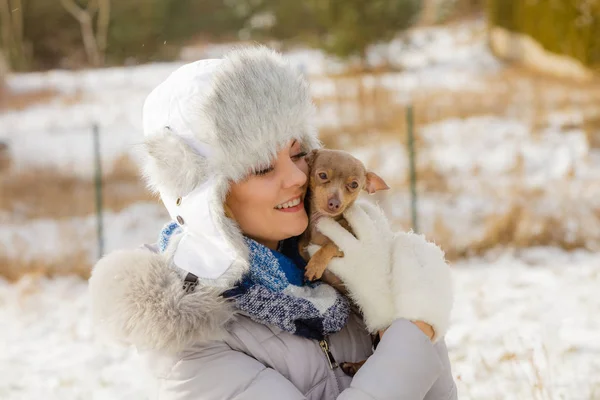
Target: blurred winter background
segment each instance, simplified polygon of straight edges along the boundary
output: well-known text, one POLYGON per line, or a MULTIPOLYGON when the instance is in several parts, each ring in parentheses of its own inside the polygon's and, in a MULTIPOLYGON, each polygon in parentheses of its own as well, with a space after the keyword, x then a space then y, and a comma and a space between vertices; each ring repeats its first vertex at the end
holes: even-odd
POLYGON ((393 189, 377 198, 399 229, 416 229, 443 246, 453 267, 456 296, 453 323, 447 339, 460 399, 600 399, 600 131, 600 0, 125 0, 0 0, 0 361, 0 399, 144 399, 143 379, 133 350, 98 345, 91 330, 86 278, 101 253, 154 241, 168 214, 145 189, 136 170, 136 148, 141 142, 141 105, 150 90, 183 62, 219 56, 238 43, 265 43, 284 52, 312 84, 321 138, 327 146, 350 150, 384 178, 393 189))

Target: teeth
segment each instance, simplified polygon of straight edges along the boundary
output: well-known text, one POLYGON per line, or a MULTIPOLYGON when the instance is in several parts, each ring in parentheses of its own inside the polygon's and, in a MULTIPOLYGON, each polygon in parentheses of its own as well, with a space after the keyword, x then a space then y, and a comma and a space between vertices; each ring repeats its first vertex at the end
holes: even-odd
POLYGON ((301 203, 301 198, 299 197, 291 201, 276 206, 277 209, 283 209, 292 207, 296 206, 301 203))

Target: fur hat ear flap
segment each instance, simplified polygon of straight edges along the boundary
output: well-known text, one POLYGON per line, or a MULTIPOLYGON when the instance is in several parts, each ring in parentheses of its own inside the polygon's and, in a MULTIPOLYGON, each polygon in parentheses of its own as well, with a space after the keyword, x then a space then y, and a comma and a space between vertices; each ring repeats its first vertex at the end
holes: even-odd
POLYGON ((209 165, 207 159, 199 154, 180 136, 171 131, 170 127, 165 127, 161 132, 147 137, 144 144, 146 156, 143 168, 144 177, 150 189, 157 193, 161 190, 165 190, 175 197, 185 196, 208 178, 209 165))

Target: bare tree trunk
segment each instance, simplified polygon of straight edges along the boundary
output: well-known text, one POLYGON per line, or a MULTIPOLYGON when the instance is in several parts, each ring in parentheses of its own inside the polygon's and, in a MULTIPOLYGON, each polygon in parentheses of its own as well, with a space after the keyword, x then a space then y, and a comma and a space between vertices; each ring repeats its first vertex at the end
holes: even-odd
POLYGON ((111 7, 110 0, 99 0, 99 11, 97 23, 96 43, 97 43, 101 65, 104 65, 105 61, 109 24, 111 7))
POLYGON ((77 5, 74 0, 60 0, 64 8, 80 23, 84 47, 89 63, 93 66, 98 67, 104 64, 109 21, 110 19, 110 0, 90 0, 86 8, 82 8, 77 5), (96 14, 99 13, 97 23, 98 27, 95 35, 94 32, 93 21, 96 14))
POLYGON ((433 25, 437 20, 437 0, 422 0, 422 9, 420 19, 420 24, 425 25, 433 25))
POLYGON ((2 28, 2 42, 4 49, 8 52, 10 52, 12 45, 12 39, 11 28, 12 24, 10 14, 10 7, 9 0, 0 0, 0 21, 2 28))
POLYGON ((11 15, 13 23, 13 32, 15 39, 16 43, 21 46, 22 51, 23 33, 23 17, 22 0, 13 0, 14 5, 11 11, 11 15))
POLYGON ((21 0, 0 0, 0 23, 2 26, 2 45, 5 51, 5 55, 9 63, 14 66, 22 66, 26 62, 25 47, 23 41, 23 14, 21 4, 21 0))

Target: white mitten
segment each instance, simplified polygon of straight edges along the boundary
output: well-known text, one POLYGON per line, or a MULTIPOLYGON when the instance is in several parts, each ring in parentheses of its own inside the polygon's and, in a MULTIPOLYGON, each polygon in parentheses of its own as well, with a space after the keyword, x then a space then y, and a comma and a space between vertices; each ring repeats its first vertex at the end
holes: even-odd
POLYGON ((392 255, 392 284, 394 295, 396 318, 402 318, 414 321, 423 321, 432 326, 435 332, 432 341, 435 342, 446 334, 449 327, 450 317, 453 301, 453 293, 449 267, 445 260, 443 251, 434 244, 427 241, 424 236, 412 233, 398 233, 394 240, 392 255))
MULTIPOLYGON (((377 206, 366 203, 356 203, 343 213, 356 236, 355 237, 334 220, 329 218, 322 218, 317 224, 317 229, 335 243, 344 253, 344 257, 335 257, 328 265, 328 269, 343 281, 350 295, 354 301, 361 309, 367 329, 372 333, 388 327, 395 318, 394 303, 391 290, 391 251, 394 235, 384 214, 377 206)), ((307 247, 311 257, 320 247, 314 245, 307 247)))

